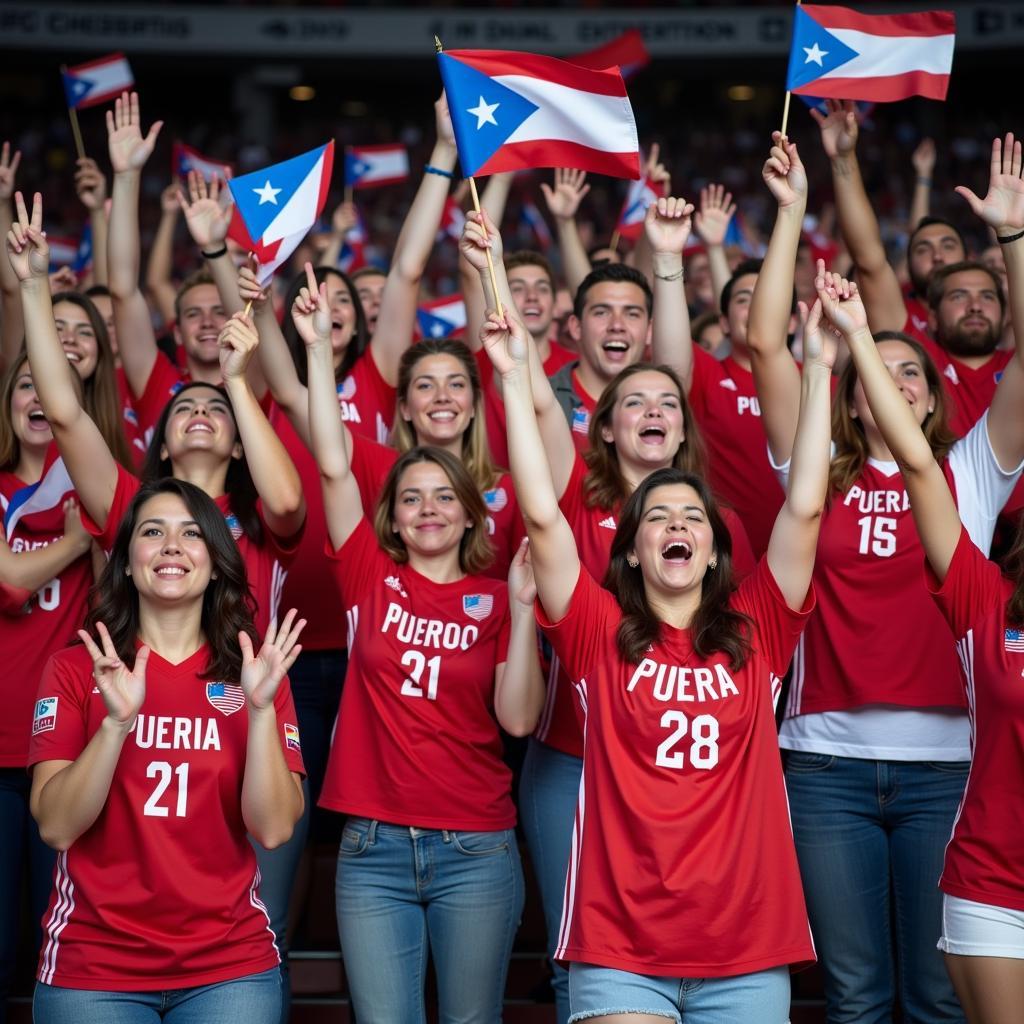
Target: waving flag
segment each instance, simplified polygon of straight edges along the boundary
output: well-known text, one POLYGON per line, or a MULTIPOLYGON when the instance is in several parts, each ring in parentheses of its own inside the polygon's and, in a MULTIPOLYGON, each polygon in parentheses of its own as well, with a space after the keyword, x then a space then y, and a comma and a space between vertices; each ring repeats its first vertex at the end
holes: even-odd
POLYGON ((288 160, 231 180, 228 184, 236 205, 228 235, 256 256, 258 262, 257 277, 260 284, 264 284, 295 249, 316 222, 326 202, 333 164, 334 140, 325 145, 288 160))
POLYGON ((457 294, 443 297, 420 305, 417 311, 417 325, 423 338, 438 339, 453 337, 463 332, 466 326, 466 311, 462 296, 457 294))
POLYGON ((119 95, 122 91, 131 89, 134 85, 134 79, 126 57, 120 53, 114 53, 90 62, 63 69, 61 73, 68 107, 79 109, 103 103, 119 95))
POLYGON ((623 79, 618 70, 589 70, 554 58, 510 51, 454 50, 437 54, 464 175, 488 174, 537 167, 570 167, 617 177, 640 178, 640 162, 636 127, 623 79))
POLYGON ((533 234, 542 250, 546 251, 552 247, 553 239, 549 227, 540 211, 534 203, 529 201, 524 201, 521 210, 521 221, 533 234))
POLYGON ((636 241, 642 232, 644 220, 647 208, 665 194, 664 184, 652 182, 646 175, 642 180, 631 183, 615 229, 622 238, 636 241))
POLYGON ((643 40, 641 32, 637 29, 631 29, 623 33, 608 43, 594 49, 564 58, 569 62, 585 68, 600 70, 618 66, 623 78, 627 80, 648 65, 651 59, 643 40))
POLYGON ((0 497, 0 504, 3 508, 4 534, 9 543, 19 520, 30 515, 51 511, 63 523, 62 505, 69 492, 73 492, 74 487, 62 458, 57 455, 55 446, 51 445, 47 452, 42 475, 36 483, 19 488, 9 499, 0 497))
POLYGON ((387 145, 361 146, 347 147, 345 151, 344 180, 345 187, 362 188, 395 183, 406 180, 409 176, 409 164, 407 150, 403 145, 387 145))
POLYGON ((232 175, 232 169, 230 165, 206 156, 197 150, 179 141, 174 141, 172 148, 172 176, 185 180, 190 171, 195 170, 208 182, 217 177, 223 180, 229 180, 232 175))
POLYGON ((91 225, 86 225, 79 240, 69 236, 46 235, 50 250, 49 272, 53 273, 66 265, 81 277, 92 266, 92 240, 91 225))
POLYGON ((914 95, 940 100, 946 97, 954 50, 955 22, 953 12, 937 11, 890 15, 865 15, 843 7, 802 4, 796 8, 786 88, 794 93, 830 98, 885 102, 898 101, 914 95))

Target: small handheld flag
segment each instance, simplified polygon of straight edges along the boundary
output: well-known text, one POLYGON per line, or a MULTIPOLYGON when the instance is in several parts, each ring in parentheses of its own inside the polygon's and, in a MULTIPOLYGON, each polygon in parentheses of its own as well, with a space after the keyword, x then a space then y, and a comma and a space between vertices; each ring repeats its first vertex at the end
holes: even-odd
POLYGON ((325 145, 288 160, 233 179, 228 184, 235 203, 229 235, 255 255, 258 264, 257 277, 260 284, 264 284, 296 248, 316 222, 326 202, 333 164, 334 144, 333 139, 325 145))
POLYGON ((628 80, 650 63, 651 58, 645 46, 641 32, 631 28, 606 44, 591 50, 571 55, 565 58, 568 62, 584 68, 599 70, 618 67, 624 80, 628 80))
POLYGON ((231 165, 218 161, 179 141, 174 141, 172 148, 172 176, 182 180, 186 179, 190 171, 196 170, 208 182, 212 181, 215 176, 223 180, 229 180, 233 174, 231 165))
POLYGON ((346 147, 344 166, 344 183, 347 188, 363 188, 401 182, 409 178, 409 163, 407 149, 401 145, 388 144, 384 145, 346 147))
POLYGON ((462 333, 466 326, 466 313, 463 297, 459 294, 445 296, 422 304, 417 309, 417 326, 422 337, 428 339, 439 339, 452 337, 462 333))
POLYGON ((68 107, 75 110, 101 104, 120 95, 122 91, 130 90, 134 85, 134 78, 126 57, 120 53, 115 53, 72 67, 63 67, 61 73, 68 107))
POLYGON ((646 176, 640 180, 630 183, 626 198, 614 230, 619 237, 636 241, 642 232, 647 208, 666 194, 663 184, 654 182, 646 176))
POLYGON ((541 249, 545 251, 549 250, 554 242, 547 223, 537 206, 532 201, 524 201, 521 208, 521 222, 535 237, 541 249))

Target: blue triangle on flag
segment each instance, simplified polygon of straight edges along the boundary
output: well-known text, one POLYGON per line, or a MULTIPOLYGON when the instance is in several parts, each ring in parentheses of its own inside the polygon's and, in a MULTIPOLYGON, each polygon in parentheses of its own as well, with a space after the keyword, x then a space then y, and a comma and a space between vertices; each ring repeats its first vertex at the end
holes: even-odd
POLYGON ((860 54, 825 29, 798 5, 795 12, 793 35, 787 79, 787 90, 794 90, 810 83, 850 61, 860 54))
POLYGON ((370 163, 360 158, 350 154, 345 154, 344 180, 346 185, 355 184, 371 169, 370 163))
POLYGON ((66 73, 62 73, 62 77, 67 100, 69 107, 74 107, 93 89, 93 83, 85 79, 66 73))
POLYGON ((233 178, 228 185, 250 237, 257 242, 263 237, 264 233, 307 177, 321 157, 326 147, 321 146, 304 154, 245 175, 233 178))
POLYGON ((464 176, 474 175, 538 107, 520 94, 448 54, 440 53, 438 57, 464 176))
POLYGON ((440 339, 448 337, 456 330, 456 325, 449 321, 420 308, 416 313, 419 329, 424 338, 435 339, 440 339))

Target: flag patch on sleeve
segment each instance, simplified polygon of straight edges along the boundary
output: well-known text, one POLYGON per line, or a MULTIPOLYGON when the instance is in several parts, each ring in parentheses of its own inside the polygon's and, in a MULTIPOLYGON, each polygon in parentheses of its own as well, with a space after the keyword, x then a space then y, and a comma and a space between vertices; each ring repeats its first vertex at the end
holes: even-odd
POLYGON ((48 697, 36 701, 33 718, 32 734, 36 735, 47 731, 51 731, 55 728, 58 703, 58 697, 48 697))
POLYGON ((284 733, 286 748, 301 754, 301 749, 299 731, 296 725, 289 723, 284 723, 284 733))

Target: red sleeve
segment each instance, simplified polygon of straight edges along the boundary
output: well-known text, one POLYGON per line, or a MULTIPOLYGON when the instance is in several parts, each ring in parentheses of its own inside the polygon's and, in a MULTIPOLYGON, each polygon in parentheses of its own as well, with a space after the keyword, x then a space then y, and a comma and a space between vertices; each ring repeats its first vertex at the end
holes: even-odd
POLYGON ((963 637, 974 624, 1005 604, 1007 586, 998 567, 992 562, 973 544, 966 530, 962 528, 959 540, 945 578, 941 584, 929 565, 925 566, 927 586, 940 611, 949 623, 955 637, 963 637))
POLYGON ((788 606, 764 556, 757 564, 754 570, 740 585, 731 602, 735 609, 751 617, 755 625, 754 647, 767 662, 772 672, 781 677, 785 672, 807 620, 816 603, 813 587, 809 587, 802 608, 795 611, 788 606))
POLYGON ((95 537, 101 549, 109 554, 122 519, 141 485, 139 479, 130 473, 122 465, 116 464, 117 476, 114 494, 109 512, 105 523, 97 524, 86 511, 83 505, 80 510, 80 517, 87 531, 95 537))
POLYGON ((288 678, 284 677, 275 696, 275 709, 281 743, 286 763, 290 771, 305 774, 304 762, 301 753, 301 745, 296 712, 288 678))
POLYGON ((559 498, 559 506, 563 514, 570 523, 574 524, 578 519, 581 509, 585 506, 584 483, 587 471, 586 463, 581 455, 577 450, 575 458, 565 490, 559 498))
POLYGON ((351 459, 350 468, 359 490, 364 513, 369 517, 373 516, 387 476, 398 457, 398 452, 394 449, 376 442, 362 435, 350 431, 351 443, 351 459))
POLYGON ((397 572, 398 567, 380 548, 372 526, 364 516, 349 537, 340 548, 334 549, 328 538, 325 548, 329 560, 328 567, 342 594, 344 607, 349 608, 356 604, 365 590, 384 575, 397 572))
POLYGON ((696 416, 701 417, 706 414, 706 399, 709 389, 725 377, 725 373, 719 361, 697 345, 693 343, 693 369, 688 398, 696 416))
POLYGON ((264 542, 284 569, 288 569, 292 565, 298 552, 307 522, 306 518, 291 537, 282 538, 271 530, 267 524, 263 514, 261 499, 257 503, 257 510, 262 527, 264 542))
POLYGON ((738 584, 753 572, 756 564, 756 560, 746 530, 737 514, 730 508, 726 506, 721 506, 722 515, 732 540, 732 553, 734 578, 738 584))
POLYGON ((87 703, 92 687, 91 662, 82 647, 80 662, 73 649, 55 654, 48 659, 39 684, 33 717, 28 766, 50 760, 76 760, 90 740, 87 731, 87 703))
POLYGON ((536 617, 541 628, 550 641, 571 679, 578 680, 586 676, 606 647, 609 635, 614 632, 621 618, 621 612, 612 594, 603 589, 581 564, 578 579, 571 598, 569 608, 561 620, 555 622, 549 619, 538 600, 536 607, 536 617))
POLYGON ((133 403, 138 419, 139 432, 144 436, 155 426, 167 402, 185 382, 181 370, 173 365, 162 352, 158 352, 156 359, 142 394, 135 399, 133 403))

